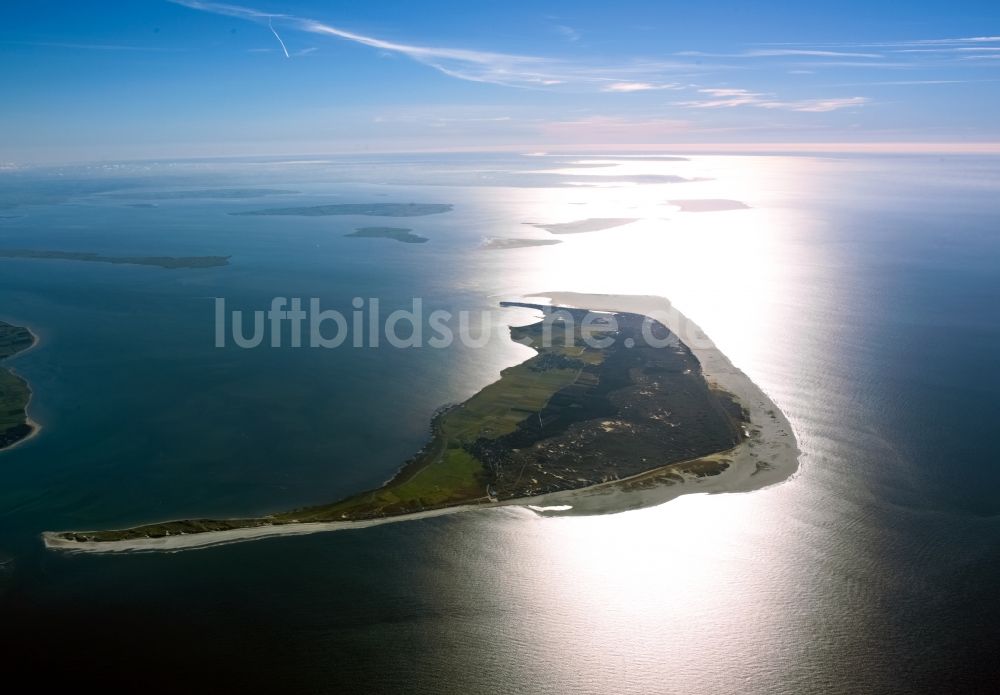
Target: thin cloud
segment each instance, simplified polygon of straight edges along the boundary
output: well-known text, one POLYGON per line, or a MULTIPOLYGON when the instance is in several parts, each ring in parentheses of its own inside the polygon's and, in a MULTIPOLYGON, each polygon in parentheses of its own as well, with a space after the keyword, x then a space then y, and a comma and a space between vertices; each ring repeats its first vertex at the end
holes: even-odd
POLYGON ((946 39, 941 39, 919 40, 911 42, 917 44, 937 44, 960 43, 983 43, 1000 42, 1000 36, 982 36, 978 37, 973 37, 946 39))
POLYGON ((760 93, 752 92, 744 89, 724 88, 704 88, 696 90, 712 98, 680 102, 677 105, 689 108, 708 109, 718 109, 759 104, 764 95, 760 93))
POLYGON ((914 63, 894 62, 871 62, 849 61, 826 61, 822 62, 815 62, 807 64, 812 67, 829 67, 872 68, 897 69, 910 69, 920 67, 914 63))
POLYGON ((793 56, 838 57, 875 58, 881 58, 883 55, 876 53, 864 53, 823 50, 781 49, 770 49, 768 50, 758 50, 748 51, 745 55, 749 57, 786 57, 793 56))
POLYGON ((734 53, 712 53, 697 51, 681 51, 674 54, 679 56, 698 57, 741 58, 795 57, 842 57, 865 58, 882 58, 880 53, 866 53, 811 49, 758 49, 734 53))
MULTIPOLYGON (((276 28, 330 37, 367 47, 388 55, 403 56, 456 79, 530 89, 575 88, 622 94, 663 90, 696 89, 697 97, 675 104, 686 108, 701 109, 725 109, 743 107, 818 113, 863 106, 871 102, 867 97, 855 96, 788 100, 770 92, 756 92, 744 89, 685 86, 677 82, 697 74, 746 67, 746 60, 769 59, 799 59, 785 67, 799 74, 825 67, 853 67, 890 69, 915 67, 917 63, 883 61, 883 54, 858 44, 826 45, 757 45, 741 52, 712 54, 689 51, 678 54, 682 56, 740 58, 735 66, 719 61, 638 61, 607 65, 582 64, 550 57, 401 42, 363 34, 310 18, 265 12, 251 8, 202 0, 169 0, 185 7, 267 25, 278 41, 285 55, 291 57, 276 28)), ((1000 37, 982 36, 957 39, 886 43, 879 45, 896 49, 980 48, 1000 37)), ((556 24, 555 29, 571 39, 577 33, 566 25, 556 24)))
POLYGON ((299 31, 342 39, 390 54, 402 55, 454 78, 470 81, 517 87, 540 88, 569 84, 600 88, 611 82, 654 82, 667 71, 699 71, 703 66, 680 62, 639 62, 607 67, 579 65, 556 59, 525 55, 436 46, 426 46, 392 41, 357 33, 316 20, 284 14, 267 13, 240 6, 197 0, 168 0, 175 4, 202 11, 271 25, 276 24, 299 31))
POLYGON ((907 86, 930 85, 965 84, 988 81, 990 80, 938 80, 930 79, 928 80, 912 80, 880 81, 845 83, 835 85, 839 87, 890 86, 907 86))
POLYGON ((992 52, 1000 51, 1000 47, 986 46, 977 46, 973 47, 965 46, 952 47, 930 48, 908 49, 899 49, 896 53, 969 53, 992 52))
POLYGON ((555 25, 554 27, 555 31, 561 35, 569 41, 574 42, 579 41, 581 34, 575 29, 567 25, 555 25))
POLYGON ((706 99, 681 102, 677 104, 686 108, 709 109, 720 109, 747 106, 768 109, 815 113, 835 111, 840 109, 864 105, 870 102, 869 98, 859 96, 838 98, 825 98, 783 101, 774 99, 772 95, 735 88, 700 88, 698 92, 710 96, 706 99))
POLYGON ((615 82, 602 87, 602 91, 609 92, 625 93, 645 91, 681 89, 678 84, 657 84, 645 82, 615 82))
POLYGON ((883 49, 904 48, 908 47, 961 45, 991 43, 1000 43, 1000 36, 982 36, 978 37, 969 37, 907 40, 874 42, 816 42, 812 43, 792 42, 781 42, 759 43, 755 45, 766 46, 802 47, 812 49, 850 50, 867 49, 883 49))
POLYGON ((546 74, 545 62, 536 57, 461 49, 412 45, 385 40, 352 32, 315 20, 280 14, 270 14, 239 6, 193 0, 169 0, 172 2, 192 9, 259 22, 265 20, 270 24, 275 20, 300 31, 342 39, 390 53, 403 55, 431 67, 449 76, 471 81, 518 85, 548 85, 562 83, 561 79, 554 75, 546 74))
POLYGON ((865 97, 849 97, 845 98, 815 99, 793 101, 766 101, 755 105, 761 108, 785 110, 800 112, 808 112, 812 113, 829 112, 867 104, 870 100, 865 97))

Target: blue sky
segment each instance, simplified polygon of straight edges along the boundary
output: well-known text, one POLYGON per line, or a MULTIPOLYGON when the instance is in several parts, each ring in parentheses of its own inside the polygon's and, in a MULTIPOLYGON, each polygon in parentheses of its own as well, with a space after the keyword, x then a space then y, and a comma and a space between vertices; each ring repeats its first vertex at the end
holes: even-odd
POLYGON ((971 150, 1000 139, 1000 2, 693 2, 617 0, 613 2, 390 2, 248 1, 229 4, 183 0, 138 0, 115 2, 24 0, 6 4, 0 32, 0 90, 0 162, 48 162, 168 157, 381 151, 619 149, 708 145, 739 150, 775 144, 866 143, 874 147, 917 150, 934 142, 971 150))

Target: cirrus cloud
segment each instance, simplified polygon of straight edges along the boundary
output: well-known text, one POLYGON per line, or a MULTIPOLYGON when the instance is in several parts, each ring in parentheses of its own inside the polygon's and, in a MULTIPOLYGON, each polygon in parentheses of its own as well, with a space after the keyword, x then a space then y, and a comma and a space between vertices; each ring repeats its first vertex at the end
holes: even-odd
POLYGON ((717 109, 750 106, 759 108, 817 113, 834 111, 846 108, 865 105, 870 102, 869 98, 857 96, 833 98, 819 98, 796 100, 779 100, 770 95, 738 88, 702 88, 697 91, 706 95, 710 98, 681 102, 677 104, 686 108, 717 109))
POLYGON ((681 89, 681 86, 673 83, 663 84, 658 84, 646 82, 614 82, 602 87, 602 91, 624 93, 644 91, 665 90, 681 89))

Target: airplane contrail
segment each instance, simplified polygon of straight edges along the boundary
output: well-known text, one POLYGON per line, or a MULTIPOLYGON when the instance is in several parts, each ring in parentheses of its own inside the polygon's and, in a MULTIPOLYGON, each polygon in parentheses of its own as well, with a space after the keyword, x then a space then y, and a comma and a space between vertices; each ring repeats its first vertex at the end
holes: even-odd
POLYGON ((286 58, 290 58, 289 53, 283 41, 274 28, 272 24, 272 19, 270 16, 268 19, 268 24, 269 28, 272 32, 280 44, 286 58))

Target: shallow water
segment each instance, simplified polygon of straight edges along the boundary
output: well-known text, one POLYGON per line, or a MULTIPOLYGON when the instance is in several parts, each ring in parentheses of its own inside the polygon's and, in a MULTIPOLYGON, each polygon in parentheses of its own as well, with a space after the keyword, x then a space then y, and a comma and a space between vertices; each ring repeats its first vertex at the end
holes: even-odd
POLYGON ((141 255, 231 255, 227 268, 177 270, 74 262, 0 259, 0 318, 33 327, 42 345, 12 363, 36 390, 31 414, 46 427, 40 437, 0 456, 0 608, 7 668, 61 665, 158 690, 184 681, 257 690, 463 692, 921 692, 986 687, 1000 676, 990 655, 1000 631, 1000 474, 991 440, 997 418, 1000 276, 1000 163, 996 159, 697 157, 687 162, 614 160, 606 167, 573 167, 574 158, 456 157, 401 159, 180 163, 18 174, 18 190, 59 192, 61 199, 11 209, 22 218, 0 220, 0 246, 141 255), (273 296, 315 297, 347 312, 352 297, 379 297, 387 311, 419 296, 432 308, 487 310, 506 297, 549 290, 667 295, 781 406, 797 431, 803 453, 801 473, 787 483, 751 494, 685 497, 654 509, 600 517, 543 519, 524 509, 504 509, 311 537, 276 539, 179 554, 90 557, 46 553, 37 536, 42 530, 119 526, 166 517, 256 514, 334 498, 383 481, 424 441, 434 408, 464 399, 530 353, 505 339, 503 326, 527 317, 510 309, 490 313, 495 336, 483 349, 214 349, 213 296, 245 309, 265 309, 273 296), (341 236, 386 218, 233 217, 232 211, 330 202, 454 203, 453 213, 391 221, 431 240, 419 245, 341 236), (255 186, 298 190, 297 195, 245 200, 158 200, 156 208, 134 208, 94 192, 136 186, 152 189, 255 186), (584 218, 642 218, 634 225, 567 237, 555 247, 480 250, 484 236, 549 236, 522 223, 566 223, 584 218), (742 200, 749 209, 683 214, 665 201, 695 198, 742 200), (660 184, 657 175, 710 180, 660 184))

